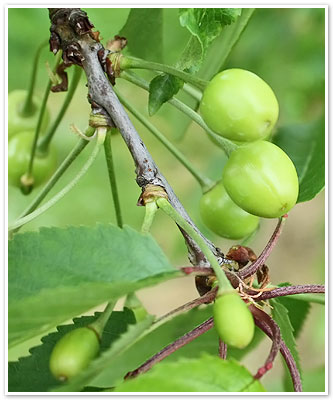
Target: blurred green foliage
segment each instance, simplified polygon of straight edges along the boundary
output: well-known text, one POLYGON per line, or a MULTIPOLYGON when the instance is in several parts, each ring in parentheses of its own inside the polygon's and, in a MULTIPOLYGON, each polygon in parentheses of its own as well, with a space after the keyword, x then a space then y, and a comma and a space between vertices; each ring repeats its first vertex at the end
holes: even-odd
MULTIPOLYGON (((227 60, 225 68, 243 68, 254 72, 263 78, 275 90, 280 106, 280 116, 277 128, 297 122, 310 122, 320 116, 324 108, 325 80, 325 8, 262 8, 255 11, 246 29, 227 60)), ((93 225, 97 222, 115 222, 115 218, 103 152, 81 182, 70 193, 50 210, 25 226, 22 230, 34 230, 41 226, 93 225)), ((8 85, 9 91, 28 87, 34 53, 40 43, 49 38, 49 22, 47 9, 42 8, 8 8, 8 85)), ((213 179, 220 179, 222 168, 226 160, 222 153, 196 124, 190 124, 183 139, 179 140, 190 121, 166 103, 151 120, 178 146, 196 166, 213 179)), ((281 254, 298 254, 290 262, 301 261, 301 274, 294 270, 295 265, 282 262, 276 274, 280 276, 282 271, 291 271, 292 278, 301 282, 322 281, 322 265, 324 217, 323 195, 314 201, 313 216, 317 220, 310 226, 305 222, 312 217, 309 208, 304 208, 306 214, 298 219, 312 228, 307 237, 305 228, 300 232, 300 225, 294 228, 285 244, 280 247, 281 254), (300 258, 302 250, 305 246, 304 258, 300 258)), ((198 206, 202 191, 190 175, 134 118, 130 116, 155 160, 200 229, 225 252, 234 243, 217 237, 205 227, 200 219, 198 206)), ((124 221, 135 228, 140 228, 144 211, 142 207, 135 207, 140 191, 135 181, 134 163, 119 134, 112 137, 113 150, 124 221)), ((83 77, 74 99, 56 133, 54 141, 57 148, 59 163, 76 143, 77 138, 69 129, 69 124, 74 123, 83 130, 87 125, 90 109, 86 96, 85 78, 83 77)), ((177 8, 168 8, 163 11, 163 50, 165 63, 172 64, 176 62, 189 38, 189 32, 179 24, 177 8)), ((163 215, 158 214, 151 231, 172 262, 183 265, 187 263, 186 248, 176 226, 163 215)), ((129 9, 109 8, 86 8, 87 12, 96 29, 100 31, 104 43, 120 31, 127 19, 129 9)), ((37 189, 28 196, 23 196, 18 189, 10 186, 8 194, 9 220, 13 221, 38 193, 37 189)), ((136 107, 147 115, 147 93, 121 80, 117 80, 117 87, 136 107)), ((42 96, 48 77, 44 61, 53 65, 54 57, 45 47, 38 72, 36 93, 42 96)), ((59 191, 76 173, 92 149, 88 145, 83 154, 66 173, 63 179, 54 187, 49 196, 59 191)), ((54 119, 64 99, 65 93, 51 93, 48 105, 54 119)), ((258 247, 264 244, 274 225, 273 221, 263 221, 261 230, 254 243, 258 247)), ((193 99, 181 92, 178 97, 193 106, 193 99)), ((155 74, 140 72, 149 80, 155 74)), ((313 335, 317 326, 307 325, 313 335)), ((315 322, 322 326, 322 313, 315 322)), ((219 57, 208 51, 207 57, 219 57)), ((290 225, 293 225, 293 210, 290 219, 290 225)), ((304 204, 295 207, 308 207, 304 204)))

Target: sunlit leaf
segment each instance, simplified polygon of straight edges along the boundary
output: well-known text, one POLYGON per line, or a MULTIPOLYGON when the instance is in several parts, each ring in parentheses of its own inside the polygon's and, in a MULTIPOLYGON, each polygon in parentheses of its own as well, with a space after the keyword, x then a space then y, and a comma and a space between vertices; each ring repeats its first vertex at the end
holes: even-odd
POLYGON ((222 360, 217 356, 204 355, 200 358, 192 359, 183 359, 176 362, 170 362, 156 365, 149 371, 133 379, 126 381, 121 385, 115 388, 115 392, 249 392, 261 392, 265 391, 259 380, 254 380, 252 374, 244 367, 235 361, 222 360))
POLYGON ((111 225, 98 225, 94 227, 43 228, 38 232, 30 232, 16 235, 9 243, 8 253, 9 257, 8 277, 9 285, 9 343, 15 344, 51 329, 62 322, 72 318, 106 301, 113 300, 138 289, 174 277, 178 274, 169 262, 151 235, 143 235, 128 227, 121 229, 111 225))

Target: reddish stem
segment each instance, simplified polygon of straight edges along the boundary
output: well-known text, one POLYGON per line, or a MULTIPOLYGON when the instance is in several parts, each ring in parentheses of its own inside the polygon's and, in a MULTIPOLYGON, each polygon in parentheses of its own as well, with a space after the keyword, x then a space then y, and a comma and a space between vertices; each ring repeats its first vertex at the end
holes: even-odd
POLYGON ((159 321, 166 319, 175 314, 188 311, 202 304, 207 304, 213 302, 216 296, 217 288, 217 287, 203 295, 173 310, 157 319, 155 323, 161 322, 159 321))
POLYGON ((267 314, 253 305, 250 305, 249 307, 253 315, 256 324, 258 325, 258 323, 264 325, 269 328, 272 335, 272 347, 263 367, 259 368, 254 378, 259 380, 267 371, 271 369, 273 365, 273 361, 274 361, 280 349, 281 343, 281 335, 279 327, 273 319, 267 314))
POLYGON ((214 271, 212 268, 208 267, 189 266, 187 267, 181 267, 181 271, 185 273, 187 275, 194 273, 201 276, 205 276, 214 275, 214 271))
POLYGON ((219 340, 219 354, 220 358, 225 360, 227 357, 227 344, 225 344, 220 338, 219 340))
POLYGON ((132 378, 136 376, 149 370, 152 366, 161 361, 168 356, 180 348, 189 343, 213 327, 214 323, 212 318, 210 318, 204 322, 169 345, 164 348, 159 352, 152 357, 138 368, 131 372, 127 373, 124 379, 132 378))
MULTIPOLYGON (((269 291, 263 292, 262 293, 260 297, 260 300, 265 300, 277 297, 292 295, 311 293, 325 293, 325 286, 323 285, 296 285, 294 286, 286 286, 273 289, 269 291)), ((253 292, 254 295, 257 292, 253 292)))
POLYGON ((263 265, 271 253, 276 244, 279 237, 282 231, 283 226, 287 216, 287 214, 279 219, 278 223, 269 241, 260 255, 255 262, 244 268, 239 271, 238 276, 242 279, 244 279, 255 274, 258 269, 263 265))
MULTIPOLYGON (((294 390, 296 392, 302 392, 302 385, 300 375, 295 361, 289 349, 286 345, 282 338, 280 340, 280 352, 284 359, 290 372, 291 377, 293 382, 294 390)), ((255 324, 269 337, 273 340, 273 333, 270 326, 265 323, 265 322, 255 318, 255 324)))

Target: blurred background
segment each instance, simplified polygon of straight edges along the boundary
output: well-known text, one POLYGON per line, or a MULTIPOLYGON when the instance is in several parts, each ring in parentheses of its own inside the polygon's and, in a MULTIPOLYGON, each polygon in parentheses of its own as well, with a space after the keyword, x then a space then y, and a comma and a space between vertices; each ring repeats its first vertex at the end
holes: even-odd
MULTIPOLYGON (((255 11, 241 38, 228 58, 224 68, 243 68, 254 72, 264 79, 275 91, 280 106, 280 115, 277 128, 291 124, 311 122, 320 116, 324 109, 325 71, 325 10, 321 8, 263 8, 255 11)), ((295 284, 324 283, 325 271, 324 247, 325 243, 325 201, 323 191, 312 201, 299 204, 291 211, 282 236, 268 262, 272 283, 289 282, 295 284)), ((41 226, 93 225, 99 222, 116 222, 103 152, 102 152, 88 173, 70 193, 47 212, 22 228, 21 232, 37 229, 41 226)), ((49 35, 48 10, 40 8, 9 8, 8 83, 9 90, 27 89, 35 50, 49 35)), ((201 129, 166 103, 151 120, 171 140, 177 145, 196 166, 213 179, 220 179, 223 166, 226 160, 223 152, 213 144, 201 129)), ((200 188, 192 177, 135 118, 130 117, 161 170, 201 231, 225 252, 236 243, 217 237, 204 226, 200 218, 198 205, 202 194, 200 188)), ((112 139, 121 204, 125 223, 139 230, 143 219, 144 209, 135 205, 141 192, 135 181, 134 164, 126 147, 118 133, 112 139)), ((302 365, 306 373, 313 376, 324 363, 324 307, 314 304, 298 341, 302 365)), ((192 278, 183 278, 140 291, 138 294, 150 313, 160 315, 198 296, 192 278)), ((69 124, 74 123, 83 130, 87 126, 90 109, 86 96, 85 77, 83 76, 74 98, 54 138, 54 144, 58 151, 58 161, 62 161, 77 141, 77 137, 69 129, 69 124)), ((183 239, 175 225, 162 214, 158 214, 152 228, 151 232, 175 266, 184 266, 189 264, 183 239)), ((164 10, 164 61, 171 64, 176 61, 189 37, 188 31, 180 26, 178 20, 178 9, 169 8, 164 10)), ((85 9, 95 26, 100 32, 104 42, 118 33, 126 21, 130 9, 90 9, 85 9)), ((18 188, 9 186, 8 191, 9 222, 14 220, 38 193, 39 187, 28 196, 23 196, 18 188)), ((118 78, 116 85, 119 91, 147 116, 147 93, 118 78)), ((276 221, 262 219, 260 231, 250 245, 256 253, 260 253, 274 229, 276 221)), ((46 47, 43 51, 37 77, 37 95, 42 96, 48 79, 45 62, 53 63, 53 56, 46 47)), ((53 189, 49 197, 56 193, 74 176, 86 159, 91 150, 86 150, 66 173, 64 177, 53 189)), ((283 370, 281 362, 277 362, 274 370, 262 380, 267 390, 282 390, 279 381, 283 370)), ((264 340, 258 349, 244 359, 245 365, 253 365, 253 371, 266 355, 270 346, 269 340, 264 340)), ((65 97, 64 93, 51 93, 48 105, 51 115, 55 117, 65 97)), ((182 93, 179 97, 191 105, 193 101, 182 93)), ((152 73, 142 73, 147 78, 154 77, 152 73)))

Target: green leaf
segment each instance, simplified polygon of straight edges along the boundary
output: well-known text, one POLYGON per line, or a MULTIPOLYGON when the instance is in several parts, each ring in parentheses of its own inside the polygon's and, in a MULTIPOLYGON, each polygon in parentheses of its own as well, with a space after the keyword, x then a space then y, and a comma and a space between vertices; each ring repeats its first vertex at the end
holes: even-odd
MULTIPOLYGON (((54 346, 62 336, 74 329, 88 325, 95 321, 101 313, 95 313, 95 316, 86 316, 74 319, 72 324, 57 327, 57 331, 46 336, 41 339, 42 344, 34 348, 30 349, 31 356, 21 358, 16 362, 9 362, 8 367, 8 392, 44 392, 55 386, 61 384, 52 375, 49 369, 49 361, 50 355, 54 346)), ((126 309, 122 312, 116 311, 112 313, 104 329, 101 340, 101 351, 108 349, 113 342, 118 339, 121 334, 125 332, 129 324, 135 323, 135 319, 133 314, 130 310, 126 309)))
POLYGON ((294 329, 289 317, 289 313, 287 308, 280 302, 280 299, 270 299, 270 304, 273 306, 272 315, 273 318, 280 327, 281 335, 286 345, 289 349, 291 353, 295 360, 298 369, 301 375, 302 374, 299 357, 294 335, 294 329))
POLYGON ((185 48, 180 60, 179 65, 182 69, 186 69, 193 73, 198 71, 205 56, 208 48, 214 39, 219 36, 224 26, 226 26, 236 21, 237 17, 241 14, 241 9, 237 8, 189 8, 187 9, 180 9, 179 17, 181 25, 186 28, 191 32, 192 36, 185 48))
MULTIPOLYGON (((298 297, 292 296, 293 297, 297 298, 297 300, 301 300, 310 303, 314 303, 318 304, 325 305, 325 294, 317 293, 319 294, 313 293, 307 293, 303 294, 300 294, 296 296, 298 297)), ((284 296, 287 298, 289 298, 289 296, 284 296)))
POLYGON ((43 228, 38 232, 31 232, 15 235, 8 248, 9 261, 8 272, 9 294, 9 343, 13 345, 51 329, 62 322, 72 318, 106 301, 113 300, 141 288, 175 277, 179 274, 171 265, 151 235, 143 235, 128 227, 121 229, 112 225, 101 225, 94 227, 43 228))
POLYGON ((283 296, 278 299, 279 303, 283 305, 288 311, 289 318, 294 332, 294 337, 297 338, 301 331, 305 321, 307 317, 311 307, 310 303, 299 299, 298 300, 296 296, 292 297, 283 296))
MULTIPOLYGON (((106 366, 104 371, 91 382, 92 385, 102 387, 112 387, 120 383, 127 372, 131 371, 137 368, 148 359, 165 347, 212 316, 212 306, 206 306, 206 307, 192 310, 188 312, 175 317, 147 334, 134 346, 129 349, 113 362, 106 366)), ((216 355, 218 351, 218 336, 214 328, 208 331, 167 357, 162 363, 172 361, 176 361, 183 357, 190 358, 199 357, 202 353, 206 353, 216 355)), ((255 336, 253 340, 249 346, 243 350, 228 348, 228 357, 234 358, 239 360, 255 347, 261 340, 264 336, 260 330, 256 329, 255 336)))
POLYGON ((94 377, 101 373, 111 362, 117 369, 117 359, 138 340, 145 330, 152 324, 154 317, 152 316, 147 316, 145 320, 139 322, 134 325, 129 325, 128 330, 116 341, 112 345, 109 350, 102 353, 100 357, 92 361, 87 368, 69 382, 68 383, 57 388, 53 391, 65 392, 69 391, 71 392, 80 390, 84 387, 90 385, 94 377))
MULTIPOLYGON (((224 26, 229 25, 234 22, 241 13, 241 9, 235 8, 221 8, 217 9, 211 8, 189 8, 187 9, 180 9, 179 16, 181 25, 185 27, 191 32, 191 36, 183 51, 179 61, 177 63, 176 67, 183 70, 193 73, 198 71, 205 57, 207 50, 214 39, 219 36, 224 26)), ((160 74, 151 81, 149 91, 149 102, 148 107, 150 116, 155 114, 163 104, 173 97, 183 87, 183 80, 168 74, 160 74)))
POLYGON ((148 110, 150 116, 154 115, 164 103, 171 99, 183 86, 184 82, 180 79, 174 76, 167 74, 161 74, 152 79, 149 86, 149 95, 148 110))
POLYGON ((294 125, 281 128, 273 138, 273 142, 284 150, 289 156, 295 165, 299 179, 299 190, 298 203, 308 201, 315 197, 325 186, 325 119, 323 115, 319 120, 311 123, 294 125))
POLYGON ((126 23, 119 33, 120 36, 126 37, 128 41, 127 48, 132 55, 151 61, 162 62, 163 60, 163 8, 132 8, 127 19, 126 23))
POLYGON ((156 365, 148 372, 130 380, 126 381, 115 389, 115 392, 243 392, 254 391, 261 392, 265 391, 259 381, 254 381, 251 373, 237 362, 233 361, 222 360, 217 356, 204 355, 196 359, 183 359, 176 362, 170 362, 156 365))
POLYGON ((240 16, 237 18, 235 22, 228 26, 224 27, 222 32, 211 45, 204 60, 199 74, 205 79, 209 80, 217 73, 222 70, 226 61, 232 50, 237 43, 246 27, 255 9, 253 8, 243 8, 240 16))

